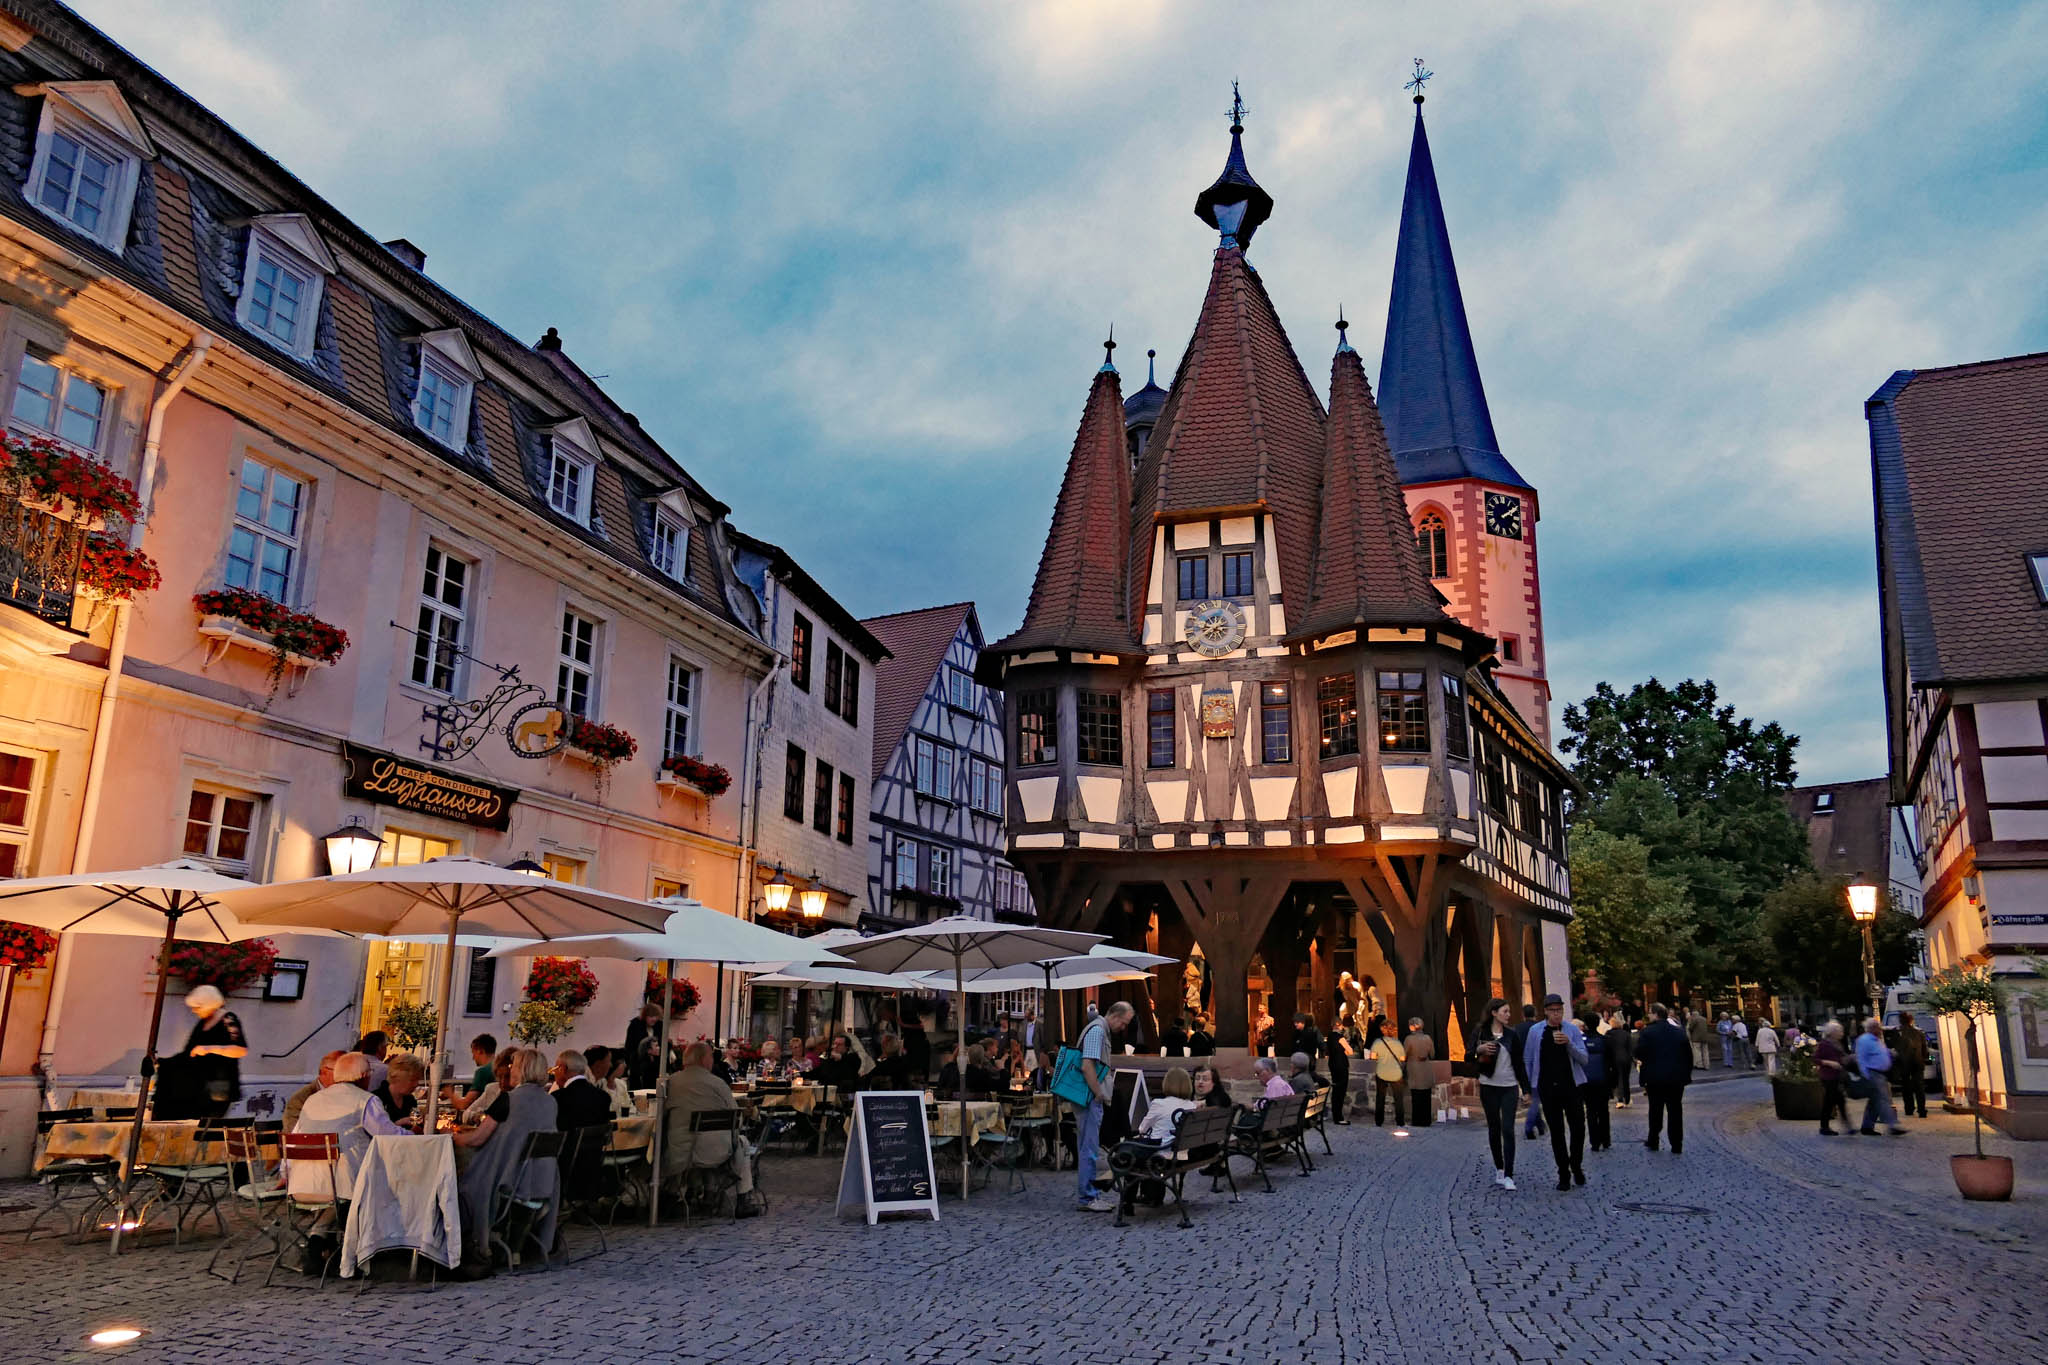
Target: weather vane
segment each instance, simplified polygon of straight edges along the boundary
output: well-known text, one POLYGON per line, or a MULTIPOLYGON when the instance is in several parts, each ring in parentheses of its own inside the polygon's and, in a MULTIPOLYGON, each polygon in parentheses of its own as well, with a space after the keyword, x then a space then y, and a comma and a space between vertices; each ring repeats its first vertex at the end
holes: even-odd
POLYGON ((1413 59, 1414 73, 1402 88, 1414 91, 1414 101, 1419 105, 1424 101, 1424 89, 1426 82, 1435 75, 1432 71, 1425 69, 1423 59, 1418 57, 1413 59))
POLYGON ((1233 83, 1233 100, 1230 112, 1232 123, 1231 132, 1236 133, 1242 132, 1244 115, 1247 112, 1240 96, 1238 82, 1234 78, 1233 83))

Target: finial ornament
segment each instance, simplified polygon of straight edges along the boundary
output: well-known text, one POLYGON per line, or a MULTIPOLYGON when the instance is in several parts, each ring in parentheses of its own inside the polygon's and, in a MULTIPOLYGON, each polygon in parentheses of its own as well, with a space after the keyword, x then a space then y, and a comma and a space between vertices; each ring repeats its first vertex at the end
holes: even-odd
POLYGON ((1233 78, 1233 100, 1230 112, 1231 120, 1231 133, 1236 134, 1243 132, 1243 122, 1246 111, 1240 95, 1238 81, 1233 78))
POLYGON ((1340 332, 1338 351, 1343 352, 1351 350, 1348 340, 1348 323, 1343 314, 1343 309, 1340 302, 1339 315, 1334 327, 1340 332))
POLYGON ((1426 82, 1434 76, 1433 71, 1425 69, 1423 59, 1419 57, 1413 59, 1413 75, 1404 85, 1404 89, 1412 90, 1414 102, 1418 107, 1424 103, 1424 89, 1426 82))
POLYGON ((1104 344, 1105 350, 1105 357, 1102 367, 1102 371, 1114 371, 1113 352, 1117 344, 1114 340, 1114 331, 1112 323, 1109 330, 1109 334, 1104 344))
POLYGON ((1155 364, 1156 360, 1156 349, 1148 349, 1147 355, 1148 359, 1148 386, 1156 384, 1155 364))

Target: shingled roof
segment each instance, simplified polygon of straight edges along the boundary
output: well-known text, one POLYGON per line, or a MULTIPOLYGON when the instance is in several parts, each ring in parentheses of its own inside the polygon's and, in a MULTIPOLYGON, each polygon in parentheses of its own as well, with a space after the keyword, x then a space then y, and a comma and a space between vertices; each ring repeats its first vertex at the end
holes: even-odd
POLYGON ((1424 572, 1379 414, 1357 353, 1344 341, 1333 358, 1314 586, 1292 638, 1297 640, 1365 624, 1451 626, 1440 597, 1424 572))
POLYGON ((864 619, 861 623, 890 653, 875 666, 875 715, 871 780, 878 779, 907 733, 910 722, 963 623, 973 618, 974 603, 959 602, 864 619))
POLYGON ((1021 628, 992 647, 992 653, 1061 646, 1115 655, 1140 652, 1127 614, 1128 518, 1130 503, 1130 468, 1124 436, 1125 422, 1118 372, 1106 362, 1092 381, 1021 628))

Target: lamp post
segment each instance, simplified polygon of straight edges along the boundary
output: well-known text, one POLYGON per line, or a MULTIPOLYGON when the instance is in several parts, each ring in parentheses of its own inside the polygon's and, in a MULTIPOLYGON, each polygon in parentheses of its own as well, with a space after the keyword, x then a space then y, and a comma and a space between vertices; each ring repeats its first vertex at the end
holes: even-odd
POLYGON ((381 837, 364 826, 360 817, 351 816, 346 825, 322 837, 330 873, 336 875, 345 875, 364 871, 373 866, 382 846, 381 837))
POLYGON ((1882 1021, 1882 997, 1877 979, 1874 952, 1873 926, 1877 915, 1879 888, 1870 882, 1860 879, 1847 887, 1847 896, 1851 914, 1861 930, 1865 992, 1872 1005, 1872 1016, 1882 1021))

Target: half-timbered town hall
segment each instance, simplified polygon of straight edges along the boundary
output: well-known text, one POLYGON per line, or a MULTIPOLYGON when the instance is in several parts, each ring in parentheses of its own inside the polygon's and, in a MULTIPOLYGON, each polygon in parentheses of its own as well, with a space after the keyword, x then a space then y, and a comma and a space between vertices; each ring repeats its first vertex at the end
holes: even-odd
POLYGON ((1452 262, 1419 101, 1381 381, 1396 394, 1385 420, 1340 318, 1324 405, 1247 254, 1276 204, 1249 172, 1237 118, 1222 175, 1197 198, 1195 214, 1219 235, 1194 331, 1168 388, 1149 382, 1126 402, 1112 357, 1094 374, 1022 626, 982 654, 981 678, 1004 691, 1011 736, 1009 843, 1046 923, 1095 930, 1186 962, 1160 971, 1152 993, 1158 1017, 1207 1010, 1221 1045, 1243 1046, 1255 1011, 1312 1010, 1322 1023, 1369 982, 1393 1018, 1420 1016, 1443 1048, 1494 992, 1516 1001, 1568 989, 1564 930, 1570 915, 1561 798, 1569 777, 1550 752, 1534 553, 1535 493, 1497 448, 1452 262))

